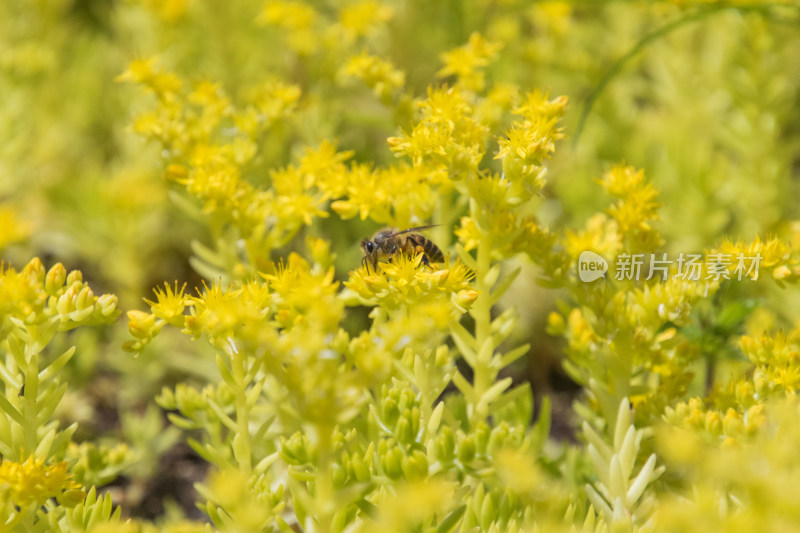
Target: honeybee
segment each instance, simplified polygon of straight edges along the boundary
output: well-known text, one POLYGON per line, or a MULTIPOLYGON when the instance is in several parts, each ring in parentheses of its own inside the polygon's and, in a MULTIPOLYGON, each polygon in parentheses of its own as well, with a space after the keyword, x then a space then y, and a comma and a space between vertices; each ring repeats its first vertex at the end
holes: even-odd
POLYGON ((444 261, 443 253, 436 244, 424 236, 415 232, 431 228, 436 226, 419 226, 399 231, 394 228, 387 228, 376 233, 371 240, 365 238, 361 243, 361 248, 364 254, 361 265, 371 265, 373 269, 377 269, 378 261, 398 253, 409 255, 424 253, 422 257, 423 264, 428 265, 432 262, 440 262, 444 261))

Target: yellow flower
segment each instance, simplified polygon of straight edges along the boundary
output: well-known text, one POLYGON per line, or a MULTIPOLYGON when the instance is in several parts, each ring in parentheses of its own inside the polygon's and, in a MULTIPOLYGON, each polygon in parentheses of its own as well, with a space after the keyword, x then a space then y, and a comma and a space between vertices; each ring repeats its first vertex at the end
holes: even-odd
POLYGON ((344 7, 339 14, 339 20, 341 25, 344 29, 347 36, 352 39, 366 35, 378 25, 391 19, 394 13, 392 8, 382 5, 374 0, 363 0, 363 1, 344 7))
POLYGON ((11 267, 0 263, 0 327, 4 326, 2 322, 6 315, 21 319, 26 319, 32 313, 40 312, 48 298, 48 294, 43 289, 39 280, 39 267, 41 263, 38 258, 31 261, 20 273, 11 267))
POLYGON ((479 33, 472 33, 467 44, 442 54, 441 59, 445 66, 436 74, 440 77, 455 75, 458 79, 459 85, 470 91, 481 91, 484 86, 484 78, 483 69, 495 58, 502 47, 502 43, 493 43, 486 41, 479 33))
POLYGON ((474 172, 483 157, 489 128, 477 120, 474 114, 474 109, 465 93, 454 87, 430 87, 426 99, 417 103, 422 117, 415 125, 410 133, 404 131, 400 137, 391 137, 387 141, 392 151, 398 156, 409 156, 414 166, 425 166, 431 168, 446 167, 457 177, 463 173, 474 172))
POLYGON ((154 67, 158 61, 156 57, 134 60, 129 66, 127 70, 114 79, 118 82, 132 82, 141 84, 154 93, 160 98, 165 99, 173 99, 180 91, 182 86, 182 82, 175 74, 167 72, 162 72, 154 67))
POLYGON ((310 187, 315 186, 328 194, 332 198, 338 198, 344 194, 349 181, 347 166, 343 163, 353 156, 353 151, 337 152, 335 143, 325 140, 315 149, 306 146, 303 156, 299 160, 298 171, 302 177, 303 183, 310 187))
POLYGON ((452 300, 462 307, 468 307, 478 296, 473 291, 471 281, 475 274, 460 261, 439 268, 421 265, 423 254, 408 256, 404 254, 396 254, 387 262, 379 262, 377 272, 366 264, 350 273, 350 280, 343 284, 360 295, 367 303, 391 309, 439 300, 452 300))
POLYGON ((318 15, 313 7, 304 2, 289 0, 267 0, 257 20, 260 24, 274 26, 285 29, 288 35, 288 43, 291 49, 300 54, 309 54, 316 50, 320 42, 319 36, 314 30, 318 15))
POLYGON ((327 194, 316 192, 310 187, 313 177, 308 175, 303 176, 297 167, 290 165, 282 169, 271 171, 270 176, 272 183, 272 190, 276 193, 274 207, 278 218, 291 228, 301 222, 306 225, 310 225, 315 218, 325 218, 329 214, 323 209, 327 199, 327 194))
POLYGON ((503 159, 503 170, 512 181, 519 178, 536 181, 539 176, 539 168, 555 149, 555 141, 563 137, 562 129, 558 127, 558 122, 565 112, 568 100, 564 95, 549 101, 547 93, 537 91, 526 94, 523 102, 512 112, 523 116, 523 120, 515 121, 506 131, 505 137, 498 139, 499 150, 494 159, 503 159))
POLYGON ((620 199, 614 205, 607 209, 608 214, 619 224, 619 234, 627 240, 631 251, 642 250, 653 251, 664 242, 659 233, 651 226, 651 222, 659 219, 658 210, 661 205, 655 202, 658 194, 654 187, 645 181, 643 171, 638 171, 632 167, 621 165, 614 165, 598 182, 612 195, 620 199))
POLYGON ((246 101, 252 104, 261 115, 264 125, 268 125, 277 120, 291 116, 296 110, 302 94, 300 87, 295 84, 291 84, 281 81, 269 81, 251 88, 246 93, 246 101))
POLYGON ((521 159, 525 164, 534 165, 541 165, 544 159, 549 158, 551 153, 555 150, 555 145, 552 138, 548 137, 542 137, 537 129, 530 127, 523 123, 514 123, 506 132, 506 137, 499 140, 499 144, 500 148, 495 158, 500 159, 511 156, 521 159))
POLYGON ((265 324, 270 302, 255 291, 245 289, 241 284, 233 284, 224 290, 221 285, 218 280, 209 287, 204 284, 204 290, 197 296, 190 298, 193 305, 190 315, 184 318, 184 332, 198 338, 204 332, 208 337, 210 342, 219 348, 228 349, 230 340, 237 337, 244 331, 249 331, 261 324, 265 324))
POLYGON ((556 35, 564 35, 568 30, 570 25, 572 13, 572 7, 570 2, 560 1, 545 1, 543 2, 538 2, 532 7, 531 14, 532 21, 536 24, 548 29, 556 35))
POLYGON ((286 264, 280 263, 272 274, 260 274, 266 279, 273 294, 272 298, 276 319, 279 325, 286 328, 299 324, 315 324, 320 331, 327 332, 336 330, 343 311, 343 306, 336 296, 338 282, 334 281, 334 271, 332 267, 324 271, 312 271, 308 262, 296 253, 291 253, 286 264))
POLYGON ((167 322, 174 326, 182 326, 184 319, 184 311, 186 306, 192 304, 191 298, 184 294, 186 283, 179 290, 176 281, 174 290, 169 285, 165 283, 165 289, 155 288, 154 292, 156 296, 156 302, 145 299, 144 301, 150 305, 152 314, 158 318, 167 322))
POLYGON ((27 238, 31 231, 31 225, 20 219, 17 210, 12 207, 0 205, 0 250, 13 243, 21 241, 27 238))
POLYGON ((391 61, 385 60, 364 51, 360 55, 350 57, 342 70, 344 75, 362 80, 368 87, 372 88, 375 94, 386 104, 390 103, 393 94, 405 85, 405 73, 394 66, 391 61))
POLYGON ((622 245, 617 222, 599 212, 588 220, 584 229, 578 232, 566 231, 566 246, 568 255, 576 261, 582 252, 588 250, 597 253, 609 261, 616 256, 622 245))
POLYGON ((70 475, 67 471, 67 463, 61 462, 49 465, 45 465, 43 460, 30 457, 21 463, 7 460, 3 460, 0 466, 0 488, 5 488, 10 491, 11 500, 19 507, 26 507, 31 504, 42 505, 50 498, 59 497, 67 491, 77 489, 81 486, 74 481, 70 480, 70 475))
POLYGON ((273 25, 294 30, 305 30, 310 28, 316 17, 316 12, 313 7, 303 2, 290 0, 286 1, 282 0, 270 0, 266 2, 260 15, 258 21, 264 24, 273 25))
POLYGON ((60 330, 69 330, 83 324, 95 324, 112 322, 119 314, 116 296, 108 294, 97 297, 84 281, 79 271, 72 271, 67 275, 63 265, 57 264, 47 273, 39 258, 33 258, 20 273, 0 263, 0 331, 6 316, 14 317, 29 323, 40 323, 57 316, 60 330))

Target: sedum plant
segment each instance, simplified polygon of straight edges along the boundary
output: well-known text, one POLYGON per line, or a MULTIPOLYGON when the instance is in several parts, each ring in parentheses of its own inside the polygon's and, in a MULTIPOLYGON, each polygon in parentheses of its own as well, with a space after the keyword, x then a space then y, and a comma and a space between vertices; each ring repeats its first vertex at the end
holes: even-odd
MULTIPOLYGON (((544 165, 560 135, 558 120, 567 104, 564 98, 551 100, 536 91, 514 106, 511 99, 498 103, 483 95, 482 70, 497 49, 476 34, 457 53, 475 67, 460 70, 456 85, 432 87, 418 103, 418 122, 388 143, 394 152, 411 160, 384 168, 344 163, 351 155, 336 153, 331 143, 306 151, 299 164, 271 172, 270 188, 259 190, 240 180, 235 153, 221 173, 251 210, 254 198, 265 198, 265 213, 283 204, 287 210, 264 225, 243 227, 240 206, 211 198, 215 186, 201 167, 166 168, 170 178, 183 171, 182 181, 220 224, 214 231, 223 236, 229 227, 259 246, 245 245, 224 276, 232 282, 215 281, 193 296, 170 286, 157 290, 149 312, 128 312, 132 340, 125 348, 139 352, 170 324, 196 339, 204 338, 215 350, 220 381, 199 389, 182 385, 164 391, 157 400, 178 427, 199 434, 188 442, 214 468, 210 478, 198 488, 206 514, 221 531, 245 521, 254 531, 267 528, 333 531, 378 527, 393 516, 391 493, 399 487, 413 492, 432 483, 444 495, 409 518, 406 526, 450 531, 459 528, 519 528, 530 523, 547 475, 539 463, 548 430, 547 416, 530 428, 532 398, 526 385, 511 389, 512 378, 497 379, 500 371, 526 353, 527 345, 503 353, 497 349, 515 328, 513 308, 494 319, 490 311, 514 278, 501 279, 501 258, 513 254, 528 221, 521 212, 543 186, 544 165), (447 225, 466 203, 471 216, 461 219, 459 254, 440 265, 423 265, 423 254, 397 256, 372 268, 366 263, 352 271, 343 288, 335 281, 328 244, 318 238, 308 238, 309 260, 293 252, 284 263, 264 264, 268 251, 281 243, 269 235, 291 235, 323 215, 326 202, 344 219, 357 216, 402 227, 433 215, 447 225), (481 120, 481 109, 504 106, 521 117, 509 125, 509 139, 499 141, 503 170, 481 166, 491 138, 491 128, 481 120), (355 335, 342 328, 348 306, 370 306, 370 326, 355 335), (542 480, 506 490, 502 483, 518 463, 542 480), (245 483, 250 496, 230 499, 227 483, 245 483), (454 363, 458 354, 470 366, 471 380, 454 363), (389 196, 394 179, 405 181, 397 196, 389 196), (467 312, 475 324, 471 332, 460 322, 467 312), (455 396, 444 394, 451 381, 460 393, 455 396), (458 351, 446 343, 451 336, 458 351)), ((158 97, 160 88, 181 85, 169 76, 137 63, 124 77, 143 81, 158 97)), ((160 96, 159 108, 148 131, 194 131, 156 123, 170 115, 162 105, 183 108, 178 94, 160 96)), ((239 140, 234 136, 229 143, 208 148, 206 140, 169 151, 195 162, 193 153, 234 149, 239 140)))
MULTIPOLYGON (((129 97, 136 142, 120 137, 96 151, 86 135, 40 144, 28 163, 16 142, 1 148, 18 184, 44 166, 55 212, 69 212, 69 172, 44 163, 72 153, 94 154, 91 175, 111 175, 102 186, 85 177, 72 203, 96 197, 91 216, 67 216, 71 224, 94 229, 53 248, 73 251, 89 265, 116 260, 103 274, 125 302, 168 263, 170 242, 192 249, 186 283, 161 280, 143 310, 127 309, 128 338, 107 356, 123 377, 136 406, 119 405, 124 444, 106 436, 85 437, 58 419, 87 393, 68 378, 95 364, 97 345, 67 330, 111 325, 120 313, 115 295, 95 296, 79 272, 33 260, 21 270, 0 268, 0 523, 3 531, 348 531, 600 531, 786 530, 797 521, 790 490, 794 468, 798 332, 788 288, 800 274, 790 210, 778 201, 791 171, 791 129, 793 76, 775 58, 790 57, 797 35, 767 24, 797 19, 794 2, 656 2, 646 5, 501 2, 479 3, 244 1, 230 9, 207 1, 127 2, 107 9, 70 2, 0 21, 6 33, 31 40, 0 55, 0 83, 31 109, 30 140, 44 124, 72 124, 80 118, 57 115, 61 100, 34 82, 72 54, 71 28, 99 24, 97 46, 80 67, 120 65, 122 34, 140 47, 113 89, 129 97), (195 481, 197 521, 170 507, 156 523, 129 517, 127 504, 143 499, 163 455, 180 438, 207 470, 195 481), (537 401, 519 371, 521 361, 537 365, 549 343, 563 353, 563 369, 579 388, 570 413, 574 435, 551 435, 550 399, 537 401), (419 251, 359 264, 355 242, 382 225, 402 229, 431 224, 427 237, 445 252, 438 264, 419 251), (713 41, 722 65, 748 64, 708 100, 681 97, 693 68, 719 82, 729 71, 696 55, 696 41, 713 41), (581 257, 588 251, 613 265, 602 279, 581 279, 581 257), (543 308, 546 289, 558 300, 547 321, 548 341, 527 312, 543 308), (663 258, 690 242, 696 277, 663 258), (169 204, 179 225, 170 233, 153 228, 169 204), (711 209, 685 190, 688 183, 702 192, 720 189, 711 209), (410 28, 428 33, 430 48, 406 39, 410 28), (750 204, 755 176, 765 176, 764 194, 750 204), (121 473, 128 481, 121 500, 116 486, 103 491, 121 473), (590 94, 581 113, 568 112, 568 103, 590 94), (63 15, 68 20, 57 33, 42 31, 63 15), (151 403, 142 398, 156 385, 162 389, 151 403), (744 52, 742 34, 759 45, 744 52), (688 151, 684 132, 698 130, 688 151), (642 167, 605 163, 625 158, 642 167), (594 184, 586 176, 607 169, 594 184), (41 30, 41 45, 28 33, 41 30)), ((36 188, 19 195, 26 207, 0 205, 0 247, 16 256, 43 229, 23 219, 28 206, 39 207, 36 188)), ((105 136, 120 129, 116 119, 96 126, 105 136)), ((0 13, 23 13, 26 8, 12 1, 0 13)), ((94 85, 77 109, 93 107, 94 85)))
MULTIPOLYGON (((0 347, 5 355, 0 365, 3 393, 0 397, 0 453, 3 459, 0 465, 0 514, 4 531, 73 531, 88 530, 96 524, 118 519, 120 510, 113 511, 110 497, 97 495, 93 485, 87 493, 75 478, 75 470, 70 468, 74 455, 70 443, 77 426, 73 424, 61 430, 54 413, 69 385, 61 380, 61 370, 76 353, 74 346, 61 354, 47 349, 55 335, 80 327, 108 324, 118 317, 116 296, 108 294, 96 296, 77 270, 69 272, 59 262, 47 271, 39 259, 33 259, 20 272, 4 265, 0 271, 0 347)), ((122 458, 98 462, 91 470, 107 469, 112 478, 125 454, 122 458)))

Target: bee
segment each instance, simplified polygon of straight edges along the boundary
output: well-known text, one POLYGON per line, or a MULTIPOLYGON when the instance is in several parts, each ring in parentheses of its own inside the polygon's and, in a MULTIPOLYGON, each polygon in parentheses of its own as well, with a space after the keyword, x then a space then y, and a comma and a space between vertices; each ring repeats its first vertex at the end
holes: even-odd
POLYGON ((361 248, 364 254, 361 265, 372 265, 372 269, 377 269, 378 261, 398 253, 409 255, 423 253, 422 260, 423 264, 428 265, 432 262, 440 262, 444 261, 443 253, 436 244, 424 236, 415 232, 431 228, 436 226, 420 226, 399 231, 394 228, 387 228, 376 233, 371 240, 365 238, 361 243, 361 248))

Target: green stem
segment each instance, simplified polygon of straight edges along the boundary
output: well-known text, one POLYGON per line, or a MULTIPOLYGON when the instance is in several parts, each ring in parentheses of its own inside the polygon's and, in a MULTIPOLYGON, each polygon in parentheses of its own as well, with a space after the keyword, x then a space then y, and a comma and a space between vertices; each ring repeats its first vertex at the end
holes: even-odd
POLYGON ((439 198, 434 214, 433 221, 438 227, 434 231, 436 237, 435 241, 442 251, 446 253, 450 246, 451 236, 452 214, 451 201, 452 193, 441 194, 440 191, 439 198))
POLYGON ((249 475, 252 469, 251 460, 251 439, 249 431, 249 410, 247 405, 246 394, 247 384, 245 381, 245 358, 240 352, 231 353, 232 374, 237 386, 235 392, 235 402, 237 417, 238 446, 234 443, 234 456, 238 462, 240 468, 245 474, 249 475))
MULTIPOLYGON (((491 286, 487 283, 486 278, 491 267, 491 259, 492 243, 490 234, 484 230, 479 243, 477 254, 477 265, 476 288, 480 294, 475 303, 472 314, 475 321, 475 335, 477 351, 476 363, 473 369, 474 376, 473 384, 477 398, 482 398, 486 391, 492 386, 496 376, 492 370, 491 363, 494 350, 494 346, 489 350, 484 349, 487 342, 491 344, 491 305, 490 294, 491 286)), ((476 422, 484 419, 488 416, 485 407, 477 410, 477 406, 473 406, 473 416, 476 422)))
POLYGON ((589 114, 595 102, 608 84, 612 80, 628 61, 640 53, 648 44, 678 28, 711 15, 725 9, 731 9, 731 6, 724 5, 722 6, 715 6, 688 13, 648 34, 641 39, 625 54, 615 62, 610 67, 591 91, 584 104, 573 139, 573 148, 577 145, 589 114))
POLYGON ((23 429, 24 433, 24 457, 20 457, 20 460, 24 460, 28 456, 32 456, 38 445, 37 428, 37 409, 36 400, 38 396, 38 354, 34 354, 30 356, 27 367, 25 370, 25 378, 23 398, 23 414, 25 425, 23 429))
POLYGON ((316 514, 320 533, 326 533, 331 531, 333 517, 337 506, 334 497, 333 477, 331 471, 331 462, 333 458, 331 451, 331 434, 334 429, 327 424, 322 423, 317 426, 319 432, 318 455, 319 461, 315 484, 316 514))

